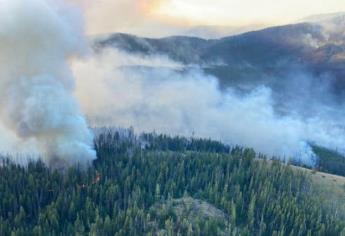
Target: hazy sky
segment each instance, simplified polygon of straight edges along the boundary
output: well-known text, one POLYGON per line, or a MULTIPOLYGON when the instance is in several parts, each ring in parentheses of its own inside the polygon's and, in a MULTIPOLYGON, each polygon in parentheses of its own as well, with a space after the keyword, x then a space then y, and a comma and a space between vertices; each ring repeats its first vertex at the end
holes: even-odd
POLYGON ((307 16, 327 13, 345 11, 345 0, 236 0, 69 0, 83 5, 87 22, 87 29, 89 34, 95 34, 121 31, 155 36, 157 35, 173 33, 182 28, 197 25, 239 26, 258 25, 276 25, 294 22, 307 16))

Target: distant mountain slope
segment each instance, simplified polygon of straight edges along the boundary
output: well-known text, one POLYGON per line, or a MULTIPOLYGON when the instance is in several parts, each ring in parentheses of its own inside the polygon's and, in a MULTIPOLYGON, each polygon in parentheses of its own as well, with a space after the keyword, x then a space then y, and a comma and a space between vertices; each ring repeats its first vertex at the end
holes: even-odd
POLYGON ((196 62, 200 61, 200 52, 204 51, 208 45, 211 40, 206 40, 198 38, 193 37, 177 36, 158 39, 148 38, 141 38, 136 36, 125 34, 120 33, 116 33, 108 37, 108 38, 97 41, 95 47, 98 49, 102 49, 108 47, 113 47, 132 53, 145 55, 162 54, 167 55, 175 60, 180 61, 187 63, 196 62))
MULTIPOLYGON (((345 24, 337 16, 321 23, 303 23, 274 27, 219 39, 209 40, 193 37, 179 36, 155 39, 151 38, 143 38, 131 35, 117 33, 95 41, 94 46, 97 50, 103 50, 107 48, 115 48, 135 55, 164 55, 186 65, 199 65, 208 74, 214 75, 219 79, 221 87, 225 88, 229 86, 245 89, 251 89, 261 85, 269 86, 276 92, 276 96, 286 100, 286 96, 295 97, 304 96, 302 89, 299 94, 290 94, 291 80, 297 80, 302 77, 313 77, 315 82, 311 87, 316 88, 320 87, 320 83, 329 86, 333 93, 343 97, 343 88, 345 88, 345 35, 340 26, 345 24)), ((298 87, 298 81, 293 81, 293 86, 298 87)))
POLYGON ((146 38, 142 38, 125 34, 114 34, 97 42, 96 44, 98 48, 111 47, 115 47, 128 52, 142 54, 164 54, 170 56, 172 59, 188 63, 212 63, 216 61, 231 65, 237 64, 266 65, 270 65, 292 60, 299 62, 308 59, 313 58, 314 53, 318 53, 318 61, 326 61, 344 50, 343 45, 336 44, 332 41, 331 35, 326 35, 322 26, 317 24, 302 23, 298 24, 268 28, 263 30, 250 32, 234 36, 227 37, 217 40, 207 40, 194 37, 188 37, 180 36, 156 39, 146 38), (321 58, 320 51, 325 51, 329 52, 325 56, 321 58))
POLYGON ((232 35, 236 35, 247 32, 265 28, 263 25, 259 25, 255 24, 257 25, 237 26, 219 26, 215 25, 211 26, 207 26, 203 25, 191 27, 181 31, 180 35, 182 35, 207 39, 215 39, 232 35))
POLYGON ((201 54, 204 61, 222 60, 225 64, 243 64, 271 66, 278 63, 282 63, 285 61, 298 60, 302 58, 308 51, 312 50, 312 46, 307 44, 305 41, 305 37, 309 36, 318 41, 324 40, 320 27, 309 24, 298 24, 296 25, 292 25, 270 28, 221 39, 211 45, 201 54))

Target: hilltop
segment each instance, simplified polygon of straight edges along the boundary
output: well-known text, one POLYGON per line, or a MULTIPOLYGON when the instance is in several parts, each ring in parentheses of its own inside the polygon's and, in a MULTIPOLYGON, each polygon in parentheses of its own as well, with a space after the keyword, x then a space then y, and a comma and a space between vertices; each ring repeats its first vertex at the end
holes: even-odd
MULTIPOLYGON (((209 140, 196 140, 187 146, 182 145, 183 139, 175 138, 173 143, 180 144, 174 147, 184 151, 170 151, 166 149, 167 140, 160 138, 146 144, 146 148, 132 136, 125 138, 118 132, 102 132, 96 141, 98 160, 85 172, 72 167, 63 173, 45 167, 43 163, 31 163, 26 169, 6 162, 0 168, 0 188, 2 195, 0 202, 0 231, 2 235, 55 235, 59 234, 104 235, 171 235, 177 232, 183 235, 226 235, 230 233, 234 235, 296 235, 340 235, 345 233, 345 219, 339 204, 343 204, 340 198, 335 201, 334 190, 316 194, 330 183, 327 175, 323 183, 314 177, 322 174, 309 174, 305 171, 274 161, 267 162, 263 159, 258 160, 254 150, 239 148, 222 149, 220 143, 209 140)), ((338 178, 339 184, 344 178, 338 178)))

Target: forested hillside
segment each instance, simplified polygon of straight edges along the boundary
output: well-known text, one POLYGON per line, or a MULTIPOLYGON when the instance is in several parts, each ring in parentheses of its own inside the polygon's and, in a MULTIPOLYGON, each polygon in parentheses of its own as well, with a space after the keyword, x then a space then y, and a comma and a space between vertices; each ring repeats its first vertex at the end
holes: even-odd
POLYGON ((132 132, 125 133, 101 130, 95 142, 98 158, 88 170, 81 170, 74 168, 63 170, 53 170, 46 167, 40 162, 29 164, 27 168, 20 167, 4 160, 0 168, 0 235, 345 235, 345 219, 343 213, 336 210, 337 205, 331 205, 314 193, 311 175, 274 161, 257 160, 254 150, 236 147, 231 148, 211 140, 176 138, 146 134, 136 138, 132 132))
POLYGON ((315 153, 319 156, 316 167, 321 171, 329 173, 338 175, 345 176, 345 159, 344 155, 341 154, 336 151, 329 150, 325 148, 319 147, 314 146, 313 149, 315 153))

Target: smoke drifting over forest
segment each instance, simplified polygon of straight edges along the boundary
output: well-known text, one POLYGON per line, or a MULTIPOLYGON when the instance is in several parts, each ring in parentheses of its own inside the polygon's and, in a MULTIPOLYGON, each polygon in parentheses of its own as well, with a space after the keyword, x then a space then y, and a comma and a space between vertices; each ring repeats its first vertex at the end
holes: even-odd
MULTIPOLYGON (((294 158, 300 160, 309 165, 313 165, 316 159, 309 144, 315 144, 344 151, 345 138, 337 115, 332 118, 335 113, 327 114, 320 112, 309 117, 301 113, 301 107, 297 107, 296 99, 290 101, 297 109, 282 113, 276 111, 276 103, 271 88, 260 86, 247 93, 242 93, 231 87, 225 90, 220 90, 217 79, 204 73, 197 67, 186 69, 181 64, 174 62, 163 56, 138 56, 111 49, 96 55, 86 61, 74 64, 73 70, 77 78, 77 96, 81 102, 83 110, 88 116, 93 126, 118 126, 127 127, 132 126, 138 131, 154 131, 176 135, 181 135, 203 137, 215 139, 234 145, 242 145, 254 148, 261 153, 278 156, 285 159, 294 158)), ((316 98, 313 105, 307 95, 305 100, 298 103, 308 102, 311 106, 319 106, 316 98)), ((302 78, 307 80, 313 79, 306 75, 302 78)))
MULTIPOLYGON (((68 62, 70 59, 81 56, 87 48, 83 34, 82 20, 77 10, 65 5, 62 1, 28 0, 0 0, 0 93, 2 97, 0 103, 1 148, 4 153, 30 153, 39 154, 46 163, 57 166, 75 164, 84 165, 97 157, 92 147, 93 141, 92 135, 73 95, 74 81, 68 62)), ((26 160, 16 159, 16 161, 22 162, 26 160)))
POLYGON ((0 150, 4 153, 31 153, 41 155, 46 163, 54 165, 86 164, 95 159, 97 155, 93 149, 93 136, 88 127, 107 126, 134 127, 137 132, 150 131, 175 135, 193 136, 216 139, 231 145, 241 145, 252 148, 264 154, 278 156, 285 160, 292 158, 300 160, 309 165, 313 165, 316 158, 311 147, 312 143, 345 153, 345 137, 343 125, 343 104, 334 100, 327 83, 321 82, 316 85, 312 75, 296 67, 284 76, 286 94, 277 94, 272 87, 256 84, 254 88, 244 92, 232 86, 220 88, 218 79, 206 73, 198 66, 187 65, 171 60, 168 56, 158 55, 142 56, 108 48, 100 52, 91 52, 83 34, 82 16, 79 11, 59 1, 32 0, 28 1, 14 0, 8 1, 0 0, 1 5, 0 12, 0 93, 2 97, 0 104, 0 150), (88 118, 90 125, 83 116, 83 112, 88 118), (79 59, 87 54, 87 59, 79 59))

